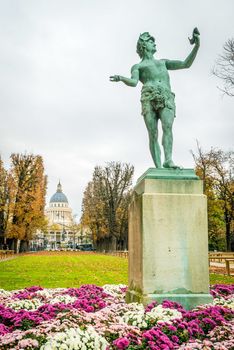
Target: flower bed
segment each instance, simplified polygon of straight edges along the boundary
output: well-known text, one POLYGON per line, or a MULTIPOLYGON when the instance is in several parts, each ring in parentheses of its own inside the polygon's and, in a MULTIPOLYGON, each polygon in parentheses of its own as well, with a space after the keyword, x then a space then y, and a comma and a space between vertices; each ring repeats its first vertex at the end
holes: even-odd
POLYGON ((210 289, 215 301, 211 304, 204 305, 187 312, 182 306, 175 302, 165 301, 160 305, 153 303, 144 308, 142 304, 132 303, 126 305, 125 300, 126 285, 107 285, 100 287, 93 285, 85 285, 77 288, 44 289, 40 287, 33 287, 11 292, 0 290, 0 350, 11 349, 35 349, 48 350, 62 349, 77 350, 96 349, 111 350, 126 349, 130 350, 137 349, 167 350, 174 349, 214 349, 227 350, 234 349, 234 285, 215 285, 210 289))

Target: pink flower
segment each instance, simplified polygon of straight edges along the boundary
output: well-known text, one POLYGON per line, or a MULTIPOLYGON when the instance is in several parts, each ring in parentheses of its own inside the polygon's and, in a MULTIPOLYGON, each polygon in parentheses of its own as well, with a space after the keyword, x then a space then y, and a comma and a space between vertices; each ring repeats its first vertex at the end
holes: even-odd
POLYGON ((179 343, 179 338, 177 336, 173 335, 172 334, 171 340, 175 343, 179 343))
POLYGON ((33 347, 35 348, 39 346, 38 342, 37 340, 28 338, 29 339, 24 339, 20 340, 18 344, 20 348, 24 348, 22 349, 29 347, 33 347))
POLYGON ((118 349, 123 350, 127 348, 130 342, 129 341, 126 337, 122 338, 121 338, 114 341, 113 343, 117 348, 118 349))

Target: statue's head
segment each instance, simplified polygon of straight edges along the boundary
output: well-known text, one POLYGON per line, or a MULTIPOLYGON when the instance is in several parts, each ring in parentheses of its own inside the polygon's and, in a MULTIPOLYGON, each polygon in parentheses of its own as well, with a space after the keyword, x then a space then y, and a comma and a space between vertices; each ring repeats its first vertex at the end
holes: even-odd
POLYGON ((137 42, 137 52, 141 59, 142 58, 144 57, 144 53, 148 48, 148 43, 153 43, 153 45, 152 50, 154 54, 156 51, 155 45, 155 41, 154 37, 149 34, 149 32, 145 32, 141 34, 140 34, 139 38, 137 42))

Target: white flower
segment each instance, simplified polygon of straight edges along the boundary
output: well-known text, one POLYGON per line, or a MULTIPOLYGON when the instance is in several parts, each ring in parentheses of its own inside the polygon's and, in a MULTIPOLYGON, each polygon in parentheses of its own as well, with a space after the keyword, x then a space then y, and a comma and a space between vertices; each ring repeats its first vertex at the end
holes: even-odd
POLYGON ((0 297, 10 297, 11 296, 11 292, 4 290, 5 289, 0 289, 0 297))
POLYGON ((129 324, 134 326, 138 326, 139 328, 143 328, 147 326, 146 322, 145 321, 145 312, 144 308, 142 304, 132 303, 131 306, 132 310, 131 310, 127 312, 123 315, 122 319, 124 323, 129 324))
POLYGON ((121 289, 126 288, 127 286, 123 284, 113 285, 115 284, 107 284, 102 287, 106 293, 107 293, 114 297, 122 297, 123 295, 123 293, 121 289))
POLYGON ((157 305, 159 306, 154 307, 151 311, 146 313, 145 318, 146 321, 151 320, 153 320, 157 322, 168 322, 173 319, 182 318, 182 314, 178 311, 174 309, 164 308, 163 309, 162 305, 157 305))
POLYGON ((163 308, 161 305, 154 307, 151 311, 146 313, 142 304, 138 304, 136 305, 132 305, 132 310, 129 311, 124 314, 122 318, 123 322, 130 325, 136 326, 140 328, 146 328, 147 326, 147 322, 152 321, 155 323, 160 322, 170 322, 170 320, 183 317, 182 316, 182 314, 178 311, 174 309, 163 308))
POLYGON ((46 350, 52 350, 52 346, 48 344, 43 345, 40 349, 43 350, 41 349, 46 350))
POLYGON ((216 305, 218 305, 229 308, 233 310, 234 310, 234 297, 232 297, 227 299, 220 297, 221 298, 216 298, 213 300, 213 304, 216 305))
POLYGON ((27 300, 18 300, 11 302, 9 302, 5 305, 7 306, 11 308, 11 309, 18 310, 24 309, 29 310, 35 310, 39 308, 42 304, 40 300, 33 298, 35 299, 27 300))
POLYGON ((59 349, 70 350, 77 350, 100 349, 105 349, 108 344, 104 337, 100 336, 94 329, 94 328, 90 326, 86 330, 82 330, 79 328, 70 328, 63 332, 59 332, 53 335, 48 337, 48 342, 39 349, 42 350, 48 350, 52 349, 55 350, 59 349))
POLYGON ((67 295, 58 295, 49 301, 51 302, 49 303, 54 304, 59 303, 70 304, 77 300, 77 299, 78 298, 67 295))
POLYGON ((47 289, 42 289, 44 290, 39 290, 35 292, 36 295, 41 296, 48 298, 50 298, 54 293, 54 292, 47 289))

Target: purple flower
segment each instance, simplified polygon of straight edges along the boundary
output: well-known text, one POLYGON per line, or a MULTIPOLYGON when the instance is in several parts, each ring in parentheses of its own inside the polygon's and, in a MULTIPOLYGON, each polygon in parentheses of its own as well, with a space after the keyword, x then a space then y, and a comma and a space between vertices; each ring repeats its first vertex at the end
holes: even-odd
POLYGON ((218 284, 219 285, 215 285, 211 286, 210 294, 214 297, 223 296, 221 297, 225 296, 224 297, 229 295, 234 294, 234 284, 230 285, 218 284))
POLYGON ((168 308, 175 309, 181 312, 182 314, 186 312, 186 311, 182 306, 182 305, 176 302, 175 302, 168 300, 164 300, 162 304, 162 305, 164 308, 168 308))
POLYGON ((8 327, 7 327, 3 324, 0 323, 0 335, 2 335, 6 334, 10 332, 8 327))
POLYGON ((37 291, 42 290, 44 289, 40 286, 34 286, 30 287, 24 289, 28 291, 28 292, 35 293, 37 291))
POLYGON ((179 343, 179 339, 178 336, 173 335, 171 338, 171 340, 175 343, 179 343))
POLYGON ((146 312, 148 312, 152 310, 157 304, 156 300, 155 302, 154 300, 153 302, 147 305, 145 309, 146 312))
MULTIPOLYGON (((152 350, 195 349, 201 349, 205 347, 215 349, 234 349, 234 343, 232 336, 234 329, 234 311, 227 307, 216 305, 203 305, 193 310, 187 311, 178 303, 166 300, 162 304, 164 308, 176 309, 182 313, 182 318, 169 321, 171 322, 158 323, 152 327, 150 322, 144 332, 136 326, 123 324, 121 320, 123 315, 132 306, 127 306, 123 301, 104 292, 103 288, 93 285, 85 285, 78 288, 72 288, 64 289, 46 293, 39 294, 35 293, 43 288, 35 286, 16 292, 2 294, 0 308, 0 349, 22 349, 39 348, 46 340, 48 334, 78 326, 85 330, 90 323, 99 334, 106 337, 109 344, 109 350, 147 349, 152 350), (11 300, 19 299, 23 301, 35 298, 39 298, 41 302, 48 301, 36 310, 29 311, 22 309, 18 311, 11 309, 11 300), (50 295, 52 301, 56 296, 69 295, 73 297, 70 304, 59 303, 55 304, 49 303, 50 295)), ((212 287, 213 294, 227 298, 232 298, 234 293, 234 286, 218 285, 212 287)), ((146 313, 156 306, 156 301, 144 308, 146 313)))
POLYGON ((130 342, 129 341, 126 337, 122 338, 121 338, 114 341, 113 343, 117 348, 118 349, 122 350, 127 348, 130 342))

